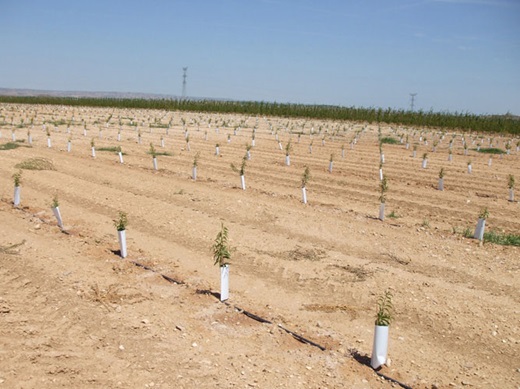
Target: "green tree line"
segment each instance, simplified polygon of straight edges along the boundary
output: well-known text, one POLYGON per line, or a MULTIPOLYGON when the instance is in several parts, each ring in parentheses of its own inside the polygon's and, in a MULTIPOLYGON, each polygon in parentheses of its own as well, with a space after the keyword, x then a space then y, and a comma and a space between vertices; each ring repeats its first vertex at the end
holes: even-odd
POLYGON ((66 97, 42 96, 0 96, 0 102, 20 104, 42 104, 76 106, 150 109, 181 111, 227 113, 294 118, 344 120, 371 123, 382 123, 399 125, 482 132, 520 134, 520 118, 510 115, 478 115, 469 113, 422 111, 413 111, 392 109, 331 106, 333 105, 315 105, 267 102, 173 99, 116 98, 66 97))

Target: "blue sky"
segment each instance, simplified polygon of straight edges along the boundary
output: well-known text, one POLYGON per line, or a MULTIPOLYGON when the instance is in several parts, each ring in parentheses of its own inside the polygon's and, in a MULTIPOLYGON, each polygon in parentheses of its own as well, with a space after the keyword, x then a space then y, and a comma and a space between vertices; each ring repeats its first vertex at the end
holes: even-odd
POLYGON ((0 0, 0 87, 63 90, 138 92, 180 95, 182 91, 182 67, 188 66, 187 96, 367 107, 410 109, 410 93, 417 93, 415 109, 459 112, 520 114, 520 0, 170 0, 74 0, 0 0))

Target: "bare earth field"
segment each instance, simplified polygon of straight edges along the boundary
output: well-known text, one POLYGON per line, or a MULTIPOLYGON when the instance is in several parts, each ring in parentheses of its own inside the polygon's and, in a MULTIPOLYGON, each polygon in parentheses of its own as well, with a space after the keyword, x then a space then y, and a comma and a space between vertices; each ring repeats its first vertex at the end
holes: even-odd
MULTIPOLYGON (((454 138, 453 161, 448 163, 449 132, 432 153, 433 139, 440 139, 440 131, 423 130, 428 142, 420 141, 421 130, 381 127, 383 136, 409 135, 411 146, 384 144, 384 172, 389 182, 385 221, 378 220, 379 174, 378 126, 351 123, 177 112, 12 105, 0 104, 1 145, 12 140, 12 129, 21 147, 0 152, 0 388, 387 388, 405 386, 416 388, 520 388, 520 247, 482 243, 461 234, 466 227, 474 230, 481 208, 488 207, 487 230, 520 234, 520 203, 508 201, 507 177, 511 173, 520 182, 520 153, 513 147, 510 155, 490 157, 475 151, 480 136, 464 156, 460 133, 454 138), (388 287, 394 295, 395 319, 390 326, 389 363, 376 373, 369 365, 377 299, 388 287), (229 228, 232 251, 229 303, 219 302, 219 268, 213 265, 211 247, 222 222, 229 228), (17 163, 37 157, 51 161, 56 170, 22 170, 22 205, 13 208, 13 174, 17 163), (114 221, 120 209, 128 213, 128 257, 121 260, 114 221), (245 172, 247 190, 241 190, 239 176, 229 165, 239 165, 256 126, 256 139, 245 172), (50 208, 53 196, 58 194, 65 231, 59 230, 50 208), (307 185, 308 205, 301 202, 301 178, 306 165, 313 176, 307 185), (158 155, 158 171, 153 171, 149 143, 171 156, 158 155), (285 151, 278 148, 277 135, 284 147, 291 138, 291 166, 285 166, 285 151), (445 191, 436 190, 439 168, 445 167, 445 191), (99 149, 121 145, 125 164, 120 164, 116 153, 99 149), (197 181, 191 180, 192 162, 199 152, 197 181), (182 119, 186 121, 191 146, 187 151, 182 119), (32 147, 28 147, 27 130, 33 117, 32 147), (294 332, 317 345, 300 342, 284 329, 294 332), (243 309, 270 322, 264 324, 242 313, 243 309), (421 169, 421 155, 428 151, 428 168, 421 169), (331 152, 335 155, 332 173, 327 172, 331 152), (95 139, 96 158, 91 157, 91 139, 95 139), (44 120, 53 144, 48 148, 44 120), (141 145, 132 118, 139 123, 141 145), (412 158, 412 144, 417 144, 417 158, 412 158), (466 165, 470 159, 474 170, 469 175, 466 165), (220 144, 220 156, 215 156, 215 143, 220 144), (22 117, 26 126, 16 129, 22 117), (355 147, 349 146, 357 132, 355 147), (172 119, 169 131, 163 126, 172 119)), ((503 149, 507 137, 495 136, 494 145, 503 149)), ((487 134, 482 145, 489 147, 487 134)))

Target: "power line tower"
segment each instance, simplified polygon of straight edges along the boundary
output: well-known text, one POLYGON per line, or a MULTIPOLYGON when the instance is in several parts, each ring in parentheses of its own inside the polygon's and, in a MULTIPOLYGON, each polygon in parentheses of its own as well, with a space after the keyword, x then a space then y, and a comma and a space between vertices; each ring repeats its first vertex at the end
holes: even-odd
POLYGON ((186 82, 187 77, 187 73, 188 67, 183 67, 183 76, 182 93, 182 97, 183 99, 186 98, 186 88, 187 80, 186 82))
POLYGON ((411 106, 411 111, 414 111, 415 95, 416 97, 417 93, 410 93, 411 99, 410 108, 411 106))

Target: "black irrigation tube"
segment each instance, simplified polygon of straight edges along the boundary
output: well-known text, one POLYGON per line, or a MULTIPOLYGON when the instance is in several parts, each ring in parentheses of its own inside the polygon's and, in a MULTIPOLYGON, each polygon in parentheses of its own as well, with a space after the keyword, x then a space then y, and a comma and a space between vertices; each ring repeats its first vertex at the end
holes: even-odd
MULTIPOLYGON (((284 327, 280 324, 278 324, 278 327, 287 333, 300 342, 317 348, 322 351, 326 351, 325 347, 302 336, 284 327)), ((261 323, 270 324, 274 324, 271 321, 241 308, 226 301, 223 302, 226 306, 234 308, 237 312, 241 313, 250 318, 261 323)), ((135 261, 129 261, 133 264, 144 269, 158 274, 166 280, 174 284, 185 284, 184 282, 176 280, 157 271, 150 267, 135 261)), ((374 371, 378 376, 398 385, 404 389, 411 389, 413 388, 381 373, 374 369, 374 371)))
POLYGON ((413 388, 396 380, 381 373, 375 370, 373 371, 379 376, 387 380, 400 386, 405 389, 413 389, 413 388))
MULTIPOLYGON (((278 324, 278 327, 294 337, 297 340, 305 344, 313 346, 318 348, 325 352, 326 348, 284 327, 280 324, 278 324)), ((237 306, 233 305, 228 302, 223 302, 226 306, 233 307, 237 311, 252 319, 261 323, 269 324, 273 324, 273 322, 259 316, 243 309, 237 306)), ((169 282, 177 284, 184 284, 184 282, 173 279, 170 277, 158 272, 152 268, 135 261, 129 261, 137 266, 149 271, 156 273, 160 275, 169 282)))
POLYGON ((239 312, 254 320, 255 320, 261 323, 269 324, 273 324, 272 322, 259 316, 245 310, 237 306, 233 306, 228 302, 224 302, 226 305, 231 307, 231 306, 239 312))
POLYGON ((280 328, 291 335, 296 339, 301 342, 306 344, 311 345, 318 348, 323 351, 327 350, 326 349, 326 348, 301 336, 288 329, 284 328, 281 324, 278 324, 279 329, 280 328))
POLYGON ((140 267, 144 269, 160 275, 162 278, 171 283, 176 284, 182 285, 186 283, 183 282, 172 278, 157 271, 150 267, 135 261, 130 260, 130 262, 134 264, 136 266, 140 267))
MULTIPOLYGON (((322 351, 326 351, 326 348, 284 327, 278 323, 278 327, 302 343, 318 348, 322 351)), ((164 279, 172 284, 185 285, 185 282, 177 280, 171 277, 161 273, 150 267, 136 261, 130 260, 130 262, 136 266, 160 275, 164 279)), ((274 323, 257 315, 245 310, 226 301, 223 303, 230 307, 232 307, 239 312, 252 319, 261 323, 270 324, 274 323)), ((391 382, 396 384, 405 389, 411 389, 413 388, 375 370, 374 371, 377 375, 391 382)), ((43 223, 50 224, 40 218, 38 219, 43 223)), ((23 211, 23 208, 17 208, 23 211)), ((36 217, 36 214, 31 216, 36 217)))

